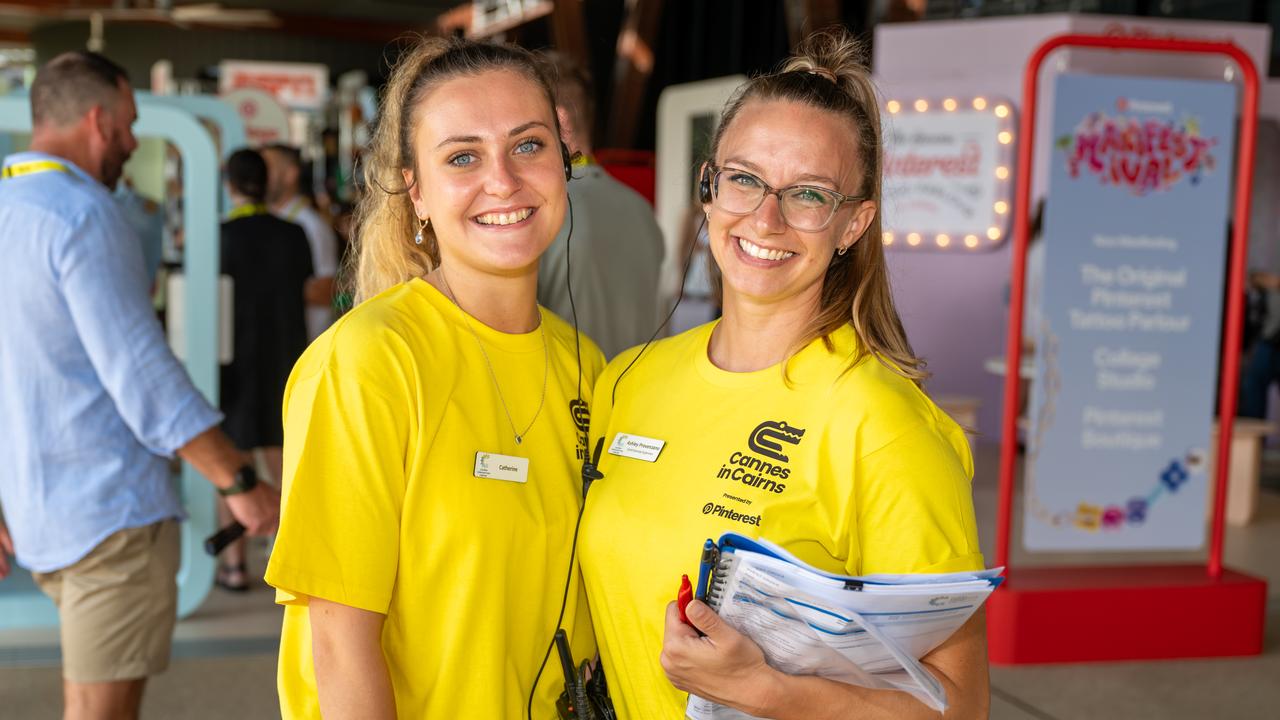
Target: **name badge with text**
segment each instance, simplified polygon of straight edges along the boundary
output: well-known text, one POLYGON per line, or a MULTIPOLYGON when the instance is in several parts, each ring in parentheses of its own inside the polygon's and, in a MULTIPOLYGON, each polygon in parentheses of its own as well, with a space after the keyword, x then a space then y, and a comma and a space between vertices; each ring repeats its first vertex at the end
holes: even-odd
POLYGON ((608 450, 608 454, 650 462, 655 462, 665 445, 665 441, 632 434, 617 433, 608 450))
POLYGON ((477 452, 475 458, 474 476, 478 478, 493 479, 522 483, 528 482, 529 459, 515 456, 511 456, 485 452, 477 452))

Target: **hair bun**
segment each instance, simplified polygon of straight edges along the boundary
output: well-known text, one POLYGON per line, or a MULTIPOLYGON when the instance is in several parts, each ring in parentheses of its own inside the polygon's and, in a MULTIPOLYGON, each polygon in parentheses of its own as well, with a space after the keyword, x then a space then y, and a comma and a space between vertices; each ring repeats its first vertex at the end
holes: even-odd
POLYGON ((807 73, 820 76, 830 81, 830 82, 838 84, 838 79, 834 72, 826 68, 812 67, 805 70, 807 73))

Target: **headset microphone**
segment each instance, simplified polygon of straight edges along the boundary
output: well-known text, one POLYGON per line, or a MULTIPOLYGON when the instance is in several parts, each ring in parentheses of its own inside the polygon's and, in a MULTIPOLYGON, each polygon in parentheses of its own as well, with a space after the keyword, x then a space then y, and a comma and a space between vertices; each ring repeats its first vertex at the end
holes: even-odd
POLYGON ((711 173, 709 165, 704 164, 699 182, 699 199, 702 204, 708 204, 712 202, 711 173))
POLYGON ((589 457, 584 459, 581 471, 583 486, 583 493, 584 501, 590 486, 595 481, 604 478, 604 474, 598 469, 598 465, 604 442, 604 437, 598 439, 593 452, 589 457))

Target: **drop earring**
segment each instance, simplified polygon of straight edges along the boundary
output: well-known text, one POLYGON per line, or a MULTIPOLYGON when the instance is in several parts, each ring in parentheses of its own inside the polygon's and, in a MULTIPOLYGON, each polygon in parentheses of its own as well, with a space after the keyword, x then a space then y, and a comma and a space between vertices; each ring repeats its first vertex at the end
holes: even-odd
POLYGON ((424 232, 429 223, 429 218, 420 219, 420 226, 414 238, 415 245, 422 245, 424 238, 424 232))

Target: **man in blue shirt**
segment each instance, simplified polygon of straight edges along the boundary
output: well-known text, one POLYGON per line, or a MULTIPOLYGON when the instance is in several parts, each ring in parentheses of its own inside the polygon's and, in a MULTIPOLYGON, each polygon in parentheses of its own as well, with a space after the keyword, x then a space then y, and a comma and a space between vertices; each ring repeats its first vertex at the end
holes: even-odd
POLYGON ((6 157, 0 176, 0 283, 9 298, 0 308, 0 468, 0 503, 10 530, 0 524, 0 554, 9 549, 59 607, 66 718, 135 718, 147 677, 166 668, 176 611, 177 529, 182 510, 166 459, 177 453, 224 493, 236 519, 255 535, 273 531, 278 517, 279 493, 256 480, 248 460, 217 427, 222 416, 198 393, 166 344, 147 297, 147 282, 139 244, 110 194, 137 143, 130 129, 137 116, 132 91, 124 70, 97 54, 76 51, 58 56, 40 69, 30 91, 33 120, 31 151, 6 157))

